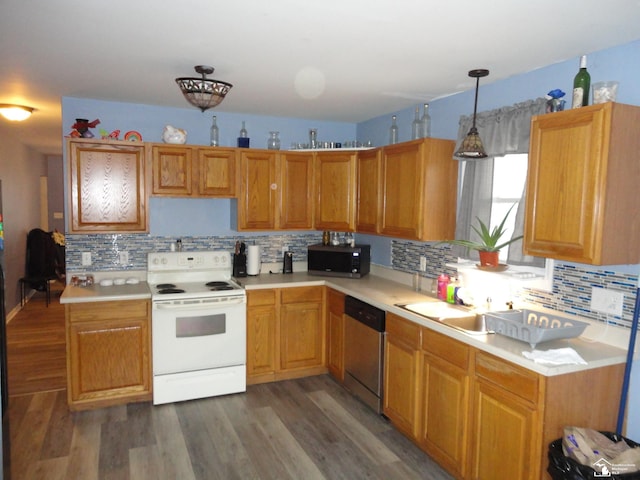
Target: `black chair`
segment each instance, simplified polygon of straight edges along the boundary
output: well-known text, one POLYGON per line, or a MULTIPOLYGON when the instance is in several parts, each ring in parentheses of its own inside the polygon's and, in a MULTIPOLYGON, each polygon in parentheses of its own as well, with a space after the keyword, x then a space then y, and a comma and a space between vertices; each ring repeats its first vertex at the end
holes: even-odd
POLYGON ((46 304, 48 308, 50 301, 50 281, 61 278, 61 272, 64 272, 64 259, 60 260, 60 253, 54 241, 50 232, 46 232, 41 229, 37 228, 31 230, 27 236, 26 261, 26 275, 19 279, 21 286, 21 306, 25 305, 26 293, 28 287, 37 291, 45 292, 46 296, 46 304))

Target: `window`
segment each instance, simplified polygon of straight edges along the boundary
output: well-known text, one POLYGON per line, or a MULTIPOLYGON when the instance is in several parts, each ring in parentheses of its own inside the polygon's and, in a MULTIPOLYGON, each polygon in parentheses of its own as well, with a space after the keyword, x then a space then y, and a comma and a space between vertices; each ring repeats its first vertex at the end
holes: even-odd
MULTIPOLYGON (((491 210, 491 214, 489 227, 490 231, 500 223, 509 209, 515 204, 507 220, 504 237, 505 242, 513 236, 517 210, 522 197, 525 186, 528 164, 528 154, 509 154, 504 156, 494 158, 493 185, 491 210)), ((500 261, 507 264, 508 252, 512 244, 500 250, 500 261)))

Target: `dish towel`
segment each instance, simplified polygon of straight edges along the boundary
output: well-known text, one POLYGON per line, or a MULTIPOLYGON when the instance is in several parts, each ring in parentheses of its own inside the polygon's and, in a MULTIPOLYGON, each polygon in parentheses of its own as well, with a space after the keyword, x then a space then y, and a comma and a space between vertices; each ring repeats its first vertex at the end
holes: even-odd
POLYGON ((582 364, 586 365, 588 363, 572 348, 567 348, 553 349, 545 351, 538 350, 534 350, 530 352, 526 351, 522 352, 523 356, 534 361, 536 363, 550 365, 575 364, 582 364))

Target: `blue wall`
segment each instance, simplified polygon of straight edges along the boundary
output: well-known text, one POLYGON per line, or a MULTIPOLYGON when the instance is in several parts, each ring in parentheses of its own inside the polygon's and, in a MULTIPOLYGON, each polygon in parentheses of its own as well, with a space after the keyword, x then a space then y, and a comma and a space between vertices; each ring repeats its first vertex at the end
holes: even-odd
MULTIPOLYGON (((279 130, 283 149, 289 148, 292 142, 307 142, 309 128, 318 128, 319 140, 344 142, 348 140, 371 141, 377 146, 387 144, 391 115, 397 115, 400 141, 409 140, 415 106, 368 120, 357 125, 339 122, 320 122, 308 120, 227 113, 220 109, 202 114, 194 108, 180 109, 64 97, 62 101, 63 125, 67 134, 75 118, 101 119, 101 127, 109 131, 116 129, 140 131, 145 141, 159 142, 165 124, 186 129, 188 133, 187 143, 208 145, 211 115, 217 115, 220 131, 220 144, 233 147, 243 119, 245 120, 253 148, 265 148, 269 130, 279 130)), ((151 235, 166 236, 190 235, 197 236, 221 236, 238 233, 230 230, 230 208, 232 200, 196 200, 153 198, 150 203, 150 221, 151 235)), ((478 106, 479 111, 489 110, 543 96, 552 89, 559 88, 566 92, 569 99, 573 78, 578 68, 578 57, 503 80, 492 82, 491 76, 481 79, 478 106)), ((640 85, 637 81, 640 73, 640 40, 628 44, 597 52, 588 52, 588 67, 593 83, 603 80, 616 80, 620 82, 617 101, 640 106, 640 85)), ((431 101, 429 107, 432 120, 432 136, 440 138, 456 139, 459 117, 472 114, 474 90, 471 90, 431 101)), ((640 442, 640 363, 635 361, 629 403, 627 436, 640 442)), ((358 241, 372 244, 373 263, 390 266, 392 262, 390 238, 358 234, 358 241)), ((640 265, 607 267, 612 270, 639 274, 640 265)), ((491 65, 469 65, 469 68, 491 68, 491 65)), ((465 78, 467 72, 459 72, 465 78)))

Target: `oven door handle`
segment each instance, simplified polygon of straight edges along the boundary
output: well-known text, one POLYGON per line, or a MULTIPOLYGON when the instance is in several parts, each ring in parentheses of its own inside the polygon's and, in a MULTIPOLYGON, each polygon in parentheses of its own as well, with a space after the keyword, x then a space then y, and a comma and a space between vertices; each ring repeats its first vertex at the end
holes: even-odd
POLYGON ((211 309, 222 309, 226 307, 239 305, 247 303, 244 298, 240 297, 241 298, 230 300, 226 300, 223 302, 202 302, 185 304, 181 303, 153 303, 153 309, 162 310, 178 310, 182 311, 193 310, 201 310, 206 308, 211 309))

